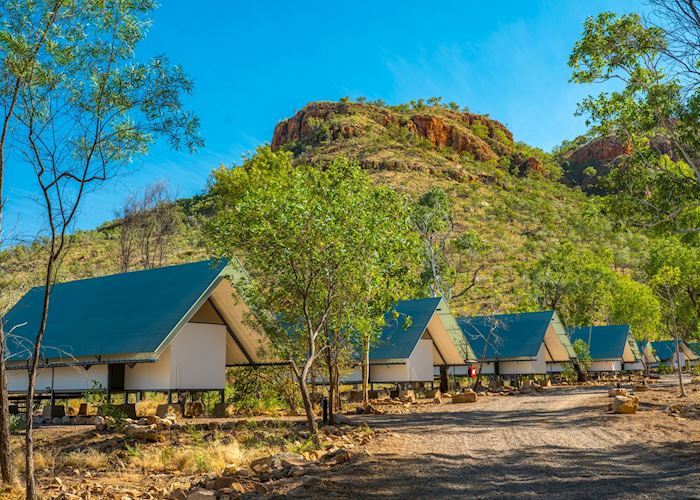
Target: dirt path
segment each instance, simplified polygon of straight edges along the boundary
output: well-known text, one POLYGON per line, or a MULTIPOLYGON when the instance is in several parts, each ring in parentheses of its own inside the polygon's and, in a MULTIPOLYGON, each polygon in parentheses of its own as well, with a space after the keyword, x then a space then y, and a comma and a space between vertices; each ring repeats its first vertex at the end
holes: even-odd
POLYGON ((294 490, 300 496, 379 497, 516 497, 542 496, 547 498, 660 497, 679 498, 700 497, 700 423, 696 420, 678 420, 662 412, 665 405, 643 404, 642 411, 633 416, 606 414, 607 395, 601 388, 587 387, 575 389, 558 388, 531 395, 481 398, 476 404, 448 404, 427 412, 385 416, 368 416, 360 418, 373 426, 391 431, 368 451, 372 454, 357 463, 334 469, 332 476, 315 488, 294 490))

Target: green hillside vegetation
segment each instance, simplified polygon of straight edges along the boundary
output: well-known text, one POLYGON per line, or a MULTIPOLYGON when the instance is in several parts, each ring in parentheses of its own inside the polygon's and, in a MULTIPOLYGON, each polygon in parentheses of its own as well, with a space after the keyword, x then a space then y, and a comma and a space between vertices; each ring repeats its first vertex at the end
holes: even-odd
MULTIPOLYGON (((574 249, 609 256, 615 270, 635 278, 640 276, 647 240, 640 232, 615 230, 612 223, 599 211, 597 199, 560 183, 561 169, 552 156, 542 151, 514 141, 510 132, 501 124, 484 116, 461 111, 454 105, 446 105, 437 100, 397 106, 343 100, 337 103, 313 103, 277 127, 272 142, 273 149, 282 148, 294 153, 295 161, 322 165, 340 155, 357 161, 370 172, 374 182, 400 190, 416 200, 429 189, 442 188, 449 196, 454 225, 450 241, 466 233, 478 235, 484 248, 463 264, 466 272, 458 276, 456 290, 468 285, 473 270, 480 268, 474 286, 451 304, 456 312, 470 314, 536 309, 538 305, 526 278, 526 269, 563 243, 571 244, 574 249)), ((60 269, 60 280, 90 277, 119 271, 119 246, 120 220, 107 223, 93 231, 80 231, 75 236, 71 250, 60 269)), ((177 201, 176 206, 183 222, 169 244, 165 264, 191 261, 208 256, 202 233, 203 221, 210 219, 212 208, 205 195, 196 199, 177 201)), ((37 284, 36 254, 41 251, 41 243, 12 247, 0 254, 0 263, 20 289, 37 284)), ((447 245, 447 252, 458 252, 453 245, 447 245)))

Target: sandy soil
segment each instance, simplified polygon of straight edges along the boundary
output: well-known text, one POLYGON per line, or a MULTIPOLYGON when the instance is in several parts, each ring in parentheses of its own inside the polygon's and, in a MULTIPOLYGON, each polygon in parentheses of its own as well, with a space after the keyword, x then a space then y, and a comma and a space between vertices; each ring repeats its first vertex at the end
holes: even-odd
MULTIPOLYGON (((542 496, 548 498, 675 498, 700 497, 700 420, 669 414, 665 409, 677 400, 673 380, 669 377, 648 392, 639 393, 643 405, 635 416, 614 415, 607 412, 607 390, 601 387, 553 388, 530 395, 482 398, 475 404, 450 404, 429 407, 424 411, 402 415, 361 416, 356 419, 388 431, 369 448, 370 455, 351 464, 333 469, 333 474, 311 488, 300 488, 286 493, 299 496, 376 497, 497 497, 502 498, 542 496)), ((700 385, 690 385, 690 402, 700 405, 700 385)))

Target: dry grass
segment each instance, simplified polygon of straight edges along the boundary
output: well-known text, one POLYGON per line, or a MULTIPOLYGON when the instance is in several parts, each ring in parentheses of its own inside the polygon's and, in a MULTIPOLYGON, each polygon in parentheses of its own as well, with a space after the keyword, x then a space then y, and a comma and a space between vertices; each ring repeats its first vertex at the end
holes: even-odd
POLYGON ((179 446, 167 445, 129 448, 128 466, 147 472, 156 472, 177 471, 185 473, 211 472, 216 473, 222 472, 227 465, 242 465, 246 460, 246 455, 236 441, 225 443, 218 441, 214 441, 201 445, 179 446))

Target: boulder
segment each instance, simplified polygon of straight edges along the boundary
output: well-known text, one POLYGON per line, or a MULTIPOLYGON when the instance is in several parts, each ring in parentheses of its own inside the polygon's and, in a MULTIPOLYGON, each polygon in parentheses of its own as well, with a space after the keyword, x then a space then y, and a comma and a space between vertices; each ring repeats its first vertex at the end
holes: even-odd
POLYGON ((314 485, 318 484, 322 482, 322 478, 318 476, 310 475, 306 475, 301 477, 301 482, 302 486, 306 487, 310 487, 314 485))
POLYGON ((184 416, 191 418, 200 417, 204 415, 204 405, 200 402, 189 403, 185 404, 184 416))
POLYGON ((460 393, 452 395, 452 403, 471 403, 477 401, 477 394, 474 392, 463 392, 465 393, 460 393))
POLYGON ((626 396, 628 395, 628 391, 626 389, 622 388, 610 388, 608 392, 608 396, 611 397, 622 396, 626 396))
POLYGON ((398 393, 398 398, 401 399, 407 398, 405 399, 411 398, 415 401, 415 395, 414 391, 409 389, 410 390, 399 390, 398 393))
POLYGON ((181 418, 183 416, 182 411, 181 405, 177 404, 161 404, 157 406, 156 415, 162 418, 166 418, 169 415, 174 415, 181 418))
POLYGON ((320 461, 327 465, 337 465, 348 462, 352 458, 352 454, 347 450, 343 448, 338 449, 330 452, 323 456, 320 461))
POLYGON ((214 484, 214 489, 219 490, 229 488, 239 493, 243 493, 245 491, 241 484, 238 481, 236 477, 229 477, 223 476, 215 479, 214 484))
POLYGON ((187 500, 211 500, 216 498, 215 492, 213 491, 198 487, 191 490, 187 497, 186 496, 187 500))
POLYGON ((433 398, 433 403, 438 404, 442 404, 443 402, 443 401, 440 397, 437 397, 433 398))
POLYGON ((390 395, 389 391, 384 389, 379 389, 381 390, 370 390, 368 391, 368 395, 369 399, 382 399, 390 397, 390 395))
POLYGON ((637 397, 633 396, 621 396, 617 395, 619 396, 615 396, 611 404, 611 408, 613 413, 622 414, 635 414, 638 408, 639 401, 637 397))
POLYGON ((228 403, 217 403, 214 408, 214 417, 219 418, 230 418, 236 416, 236 409, 234 404, 228 403))
POLYGON ((94 416, 92 420, 94 426, 95 424, 95 429, 98 431, 102 431, 106 430, 107 427, 106 422, 104 417, 100 416, 94 416))
POLYGON ((333 416, 334 423, 337 425, 352 425, 352 420, 347 416, 341 413, 335 413, 333 416))
POLYGON ((425 394, 426 398, 440 398, 441 396, 441 391, 438 389, 428 389, 425 394))
POLYGON ((283 468, 301 467, 309 464, 310 462, 304 458, 302 454, 290 452, 283 453, 279 453, 276 457, 280 459, 280 462, 283 468))
POLYGON ((650 388, 646 385, 636 385, 634 388, 634 392, 645 392, 650 390, 650 388))

